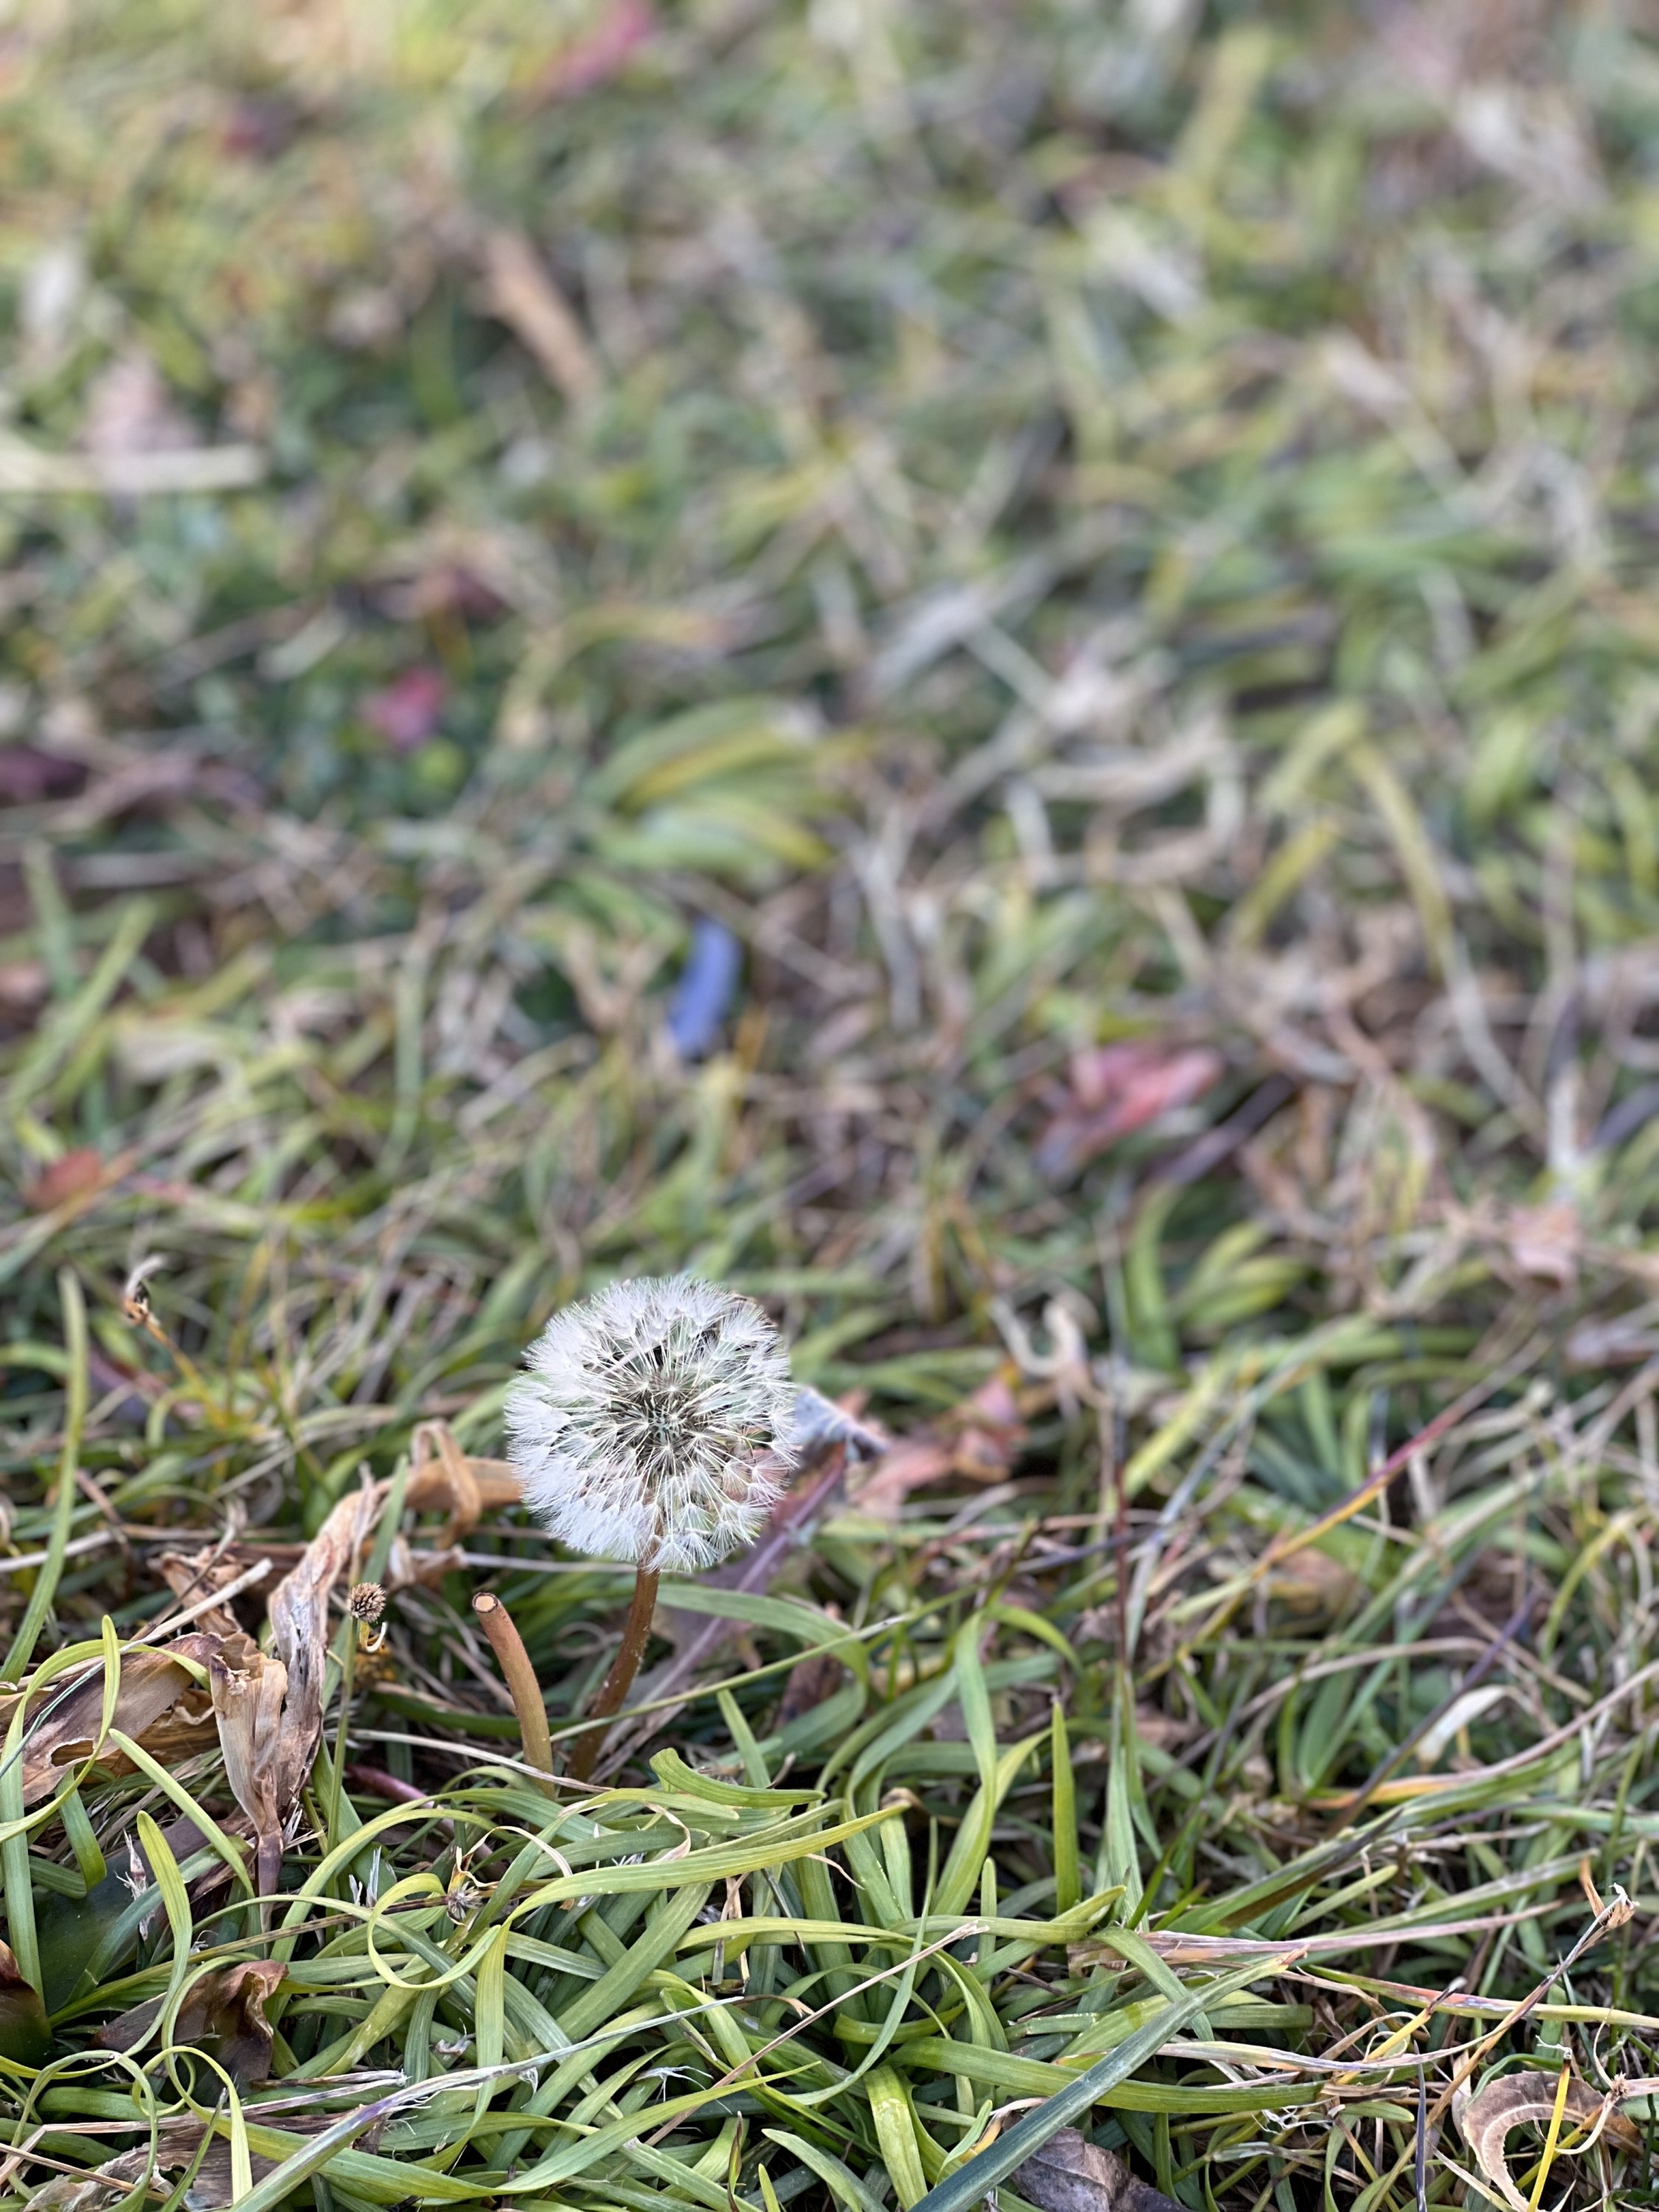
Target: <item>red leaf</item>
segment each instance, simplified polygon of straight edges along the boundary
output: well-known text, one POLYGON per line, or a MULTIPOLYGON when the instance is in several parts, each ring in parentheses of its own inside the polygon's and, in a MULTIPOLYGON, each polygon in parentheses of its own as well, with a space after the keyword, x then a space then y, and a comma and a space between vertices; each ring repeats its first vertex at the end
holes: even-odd
POLYGON ((387 686, 368 695, 362 705, 362 720, 400 755, 414 752, 435 733, 447 694, 447 682, 440 671, 425 665, 410 668, 387 686))
POLYGON ((100 1188, 106 1178, 106 1162, 95 1149, 88 1147, 69 1151, 47 1165, 23 1192, 24 1203, 36 1213, 46 1213, 100 1188))
POLYGON ((1074 1055, 1071 1073, 1072 1098, 1060 1107, 1037 1142, 1035 1158, 1041 1171, 1052 1178, 1073 1175, 1113 1143, 1203 1096, 1218 1079, 1225 1065, 1219 1053, 1209 1047, 1169 1048, 1150 1041, 1137 1041, 1091 1048, 1074 1055))
POLYGON ((623 67, 635 49, 647 41, 657 30, 657 18, 649 0, 614 0, 592 30, 565 49, 543 73, 537 91, 543 100, 578 95, 603 84, 623 67))

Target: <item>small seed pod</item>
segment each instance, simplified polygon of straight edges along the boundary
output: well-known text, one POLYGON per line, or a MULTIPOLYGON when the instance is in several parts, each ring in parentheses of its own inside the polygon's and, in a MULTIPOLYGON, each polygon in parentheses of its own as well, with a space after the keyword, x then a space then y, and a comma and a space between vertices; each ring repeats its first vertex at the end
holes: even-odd
POLYGON ((347 1601, 347 1610, 358 1625, 359 1649, 366 1652, 375 1653, 384 1645, 386 1635, 382 1624, 386 1607, 387 1594, 380 1583, 362 1581, 351 1586, 347 1601))

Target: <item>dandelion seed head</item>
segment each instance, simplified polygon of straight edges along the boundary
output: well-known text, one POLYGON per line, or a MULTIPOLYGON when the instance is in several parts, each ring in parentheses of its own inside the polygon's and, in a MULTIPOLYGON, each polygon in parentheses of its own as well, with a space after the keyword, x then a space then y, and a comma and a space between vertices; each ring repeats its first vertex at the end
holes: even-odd
POLYGON ((713 1285, 678 1278, 622 1282, 554 1316, 526 1355, 528 1370, 511 1387, 505 1412, 512 1457, 527 1504, 557 1538, 584 1553, 669 1571, 696 1571, 753 1541, 781 1490, 781 1476, 795 1457, 795 1389, 775 1328, 754 1302, 713 1285))

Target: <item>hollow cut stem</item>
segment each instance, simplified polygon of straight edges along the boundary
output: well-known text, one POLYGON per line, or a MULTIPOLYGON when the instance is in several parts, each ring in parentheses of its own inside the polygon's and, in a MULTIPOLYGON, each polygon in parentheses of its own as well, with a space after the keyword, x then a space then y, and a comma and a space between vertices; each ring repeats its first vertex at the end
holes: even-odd
POLYGON ((609 1732, 609 1719, 622 1705, 637 1673, 648 1638, 660 1579, 659 1571, 641 1566, 639 1570, 620 1647, 591 1709, 591 1716, 599 1725, 587 1729, 575 1741, 568 1771, 573 1778, 586 1782, 590 1777, 609 1732))
POLYGON ((543 1692, 520 1636, 507 1608, 492 1592, 476 1593, 472 1606, 495 1653, 510 1694, 519 1723, 526 1763, 550 1778, 553 1771, 550 1733, 543 1692))

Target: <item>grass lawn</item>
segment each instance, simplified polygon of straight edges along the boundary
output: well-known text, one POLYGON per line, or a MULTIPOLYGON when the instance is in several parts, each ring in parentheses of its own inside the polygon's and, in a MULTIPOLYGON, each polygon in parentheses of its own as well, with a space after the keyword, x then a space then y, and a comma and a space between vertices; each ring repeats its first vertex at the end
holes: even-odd
POLYGON ((0 28, 0 2208, 493 2206, 532 2211, 1334 2212, 1646 2203, 1658 2085, 1659 1352, 1659 10, 1648 0, 22 0, 0 28), (525 1346, 553 1312, 617 1277, 695 1272, 766 1305, 820 1424, 777 1519, 722 1575, 674 1577, 593 1786, 544 1774, 486 1632, 519 1632, 562 1768, 617 1645, 631 1571, 559 1546, 517 1506, 501 1410, 525 1346))

